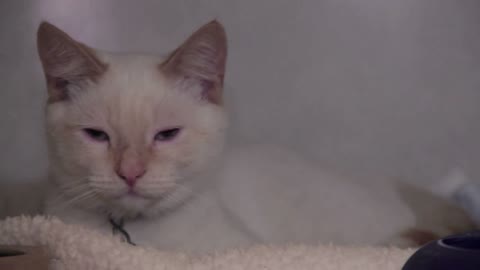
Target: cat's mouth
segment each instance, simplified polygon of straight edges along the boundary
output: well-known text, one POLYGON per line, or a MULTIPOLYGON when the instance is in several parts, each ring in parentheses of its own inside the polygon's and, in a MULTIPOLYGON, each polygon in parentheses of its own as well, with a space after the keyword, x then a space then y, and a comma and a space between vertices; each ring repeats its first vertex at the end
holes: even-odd
POLYGON ((139 207, 141 208, 146 206, 155 201, 156 199, 152 197, 148 196, 145 195, 138 192, 131 191, 127 191, 121 195, 117 196, 113 199, 112 203, 122 205, 120 206, 125 207, 128 209, 135 209, 139 207))
POLYGON ((138 198, 147 199, 153 199, 148 197, 140 193, 134 189, 129 189, 124 195, 124 197, 138 198))
POLYGON ((99 190, 99 192, 106 200, 114 202, 116 201, 119 202, 125 201, 132 202, 140 202, 138 201, 149 202, 156 201, 164 197, 174 190, 176 186, 168 184, 170 185, 157 186, 151 187, 152 186, 146 187, 141 185, 130 187, 123 186, 119 187, 114 190, 110 189, 99 190))
POLYGON ((131 200, 154 201, 159 199, 160 198, 165 196, 171 189, 165 190, 162 191, 161 194, 154 194, 147 192, 143 191, 140 189, 133 188, 129 188, 129 189, 125 191, 114 199, 122 200, 126 200, 124 199, 131 200))
POLYGON ((156 199, 152 196, 149 196, 138 191, 134 189, 128 189, 128 190, 116 195, 111 197, 112 200, 114 201, 133 200, 142 200, 146 201, 147 200, 151 200, 156 199))

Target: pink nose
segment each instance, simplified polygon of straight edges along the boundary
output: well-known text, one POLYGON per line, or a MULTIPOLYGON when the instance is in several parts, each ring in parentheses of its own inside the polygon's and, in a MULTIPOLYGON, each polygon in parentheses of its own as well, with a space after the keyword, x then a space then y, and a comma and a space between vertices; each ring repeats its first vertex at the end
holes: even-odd
POLYGON ((131 187, 135 186, 136 182, 144 175, 146 171, 145 167, 141 166, 123 166, 117 170, 117 174, 121 179, 125 181, 126 184, 130 187, 131 187))

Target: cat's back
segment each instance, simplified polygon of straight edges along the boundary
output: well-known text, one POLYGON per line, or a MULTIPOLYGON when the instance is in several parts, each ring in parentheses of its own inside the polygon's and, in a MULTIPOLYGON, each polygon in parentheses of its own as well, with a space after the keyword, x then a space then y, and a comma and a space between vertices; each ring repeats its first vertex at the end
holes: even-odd
POLYGON ((219 192, 222 203, 227 211, 243 222, 245 227, 263 242, 272 243, 298 242, 307 243, 323 242, 372 244, 381 242, 405 227, 414 226, 414 216, 398 197, 394 190, 379 186, 367 181, 356 181, 322 170, 315 164, 298 156, 293 152, 279 147, 263 145, 256 145, 247 147, 237 147, 228 151, 220 178, 219 192))

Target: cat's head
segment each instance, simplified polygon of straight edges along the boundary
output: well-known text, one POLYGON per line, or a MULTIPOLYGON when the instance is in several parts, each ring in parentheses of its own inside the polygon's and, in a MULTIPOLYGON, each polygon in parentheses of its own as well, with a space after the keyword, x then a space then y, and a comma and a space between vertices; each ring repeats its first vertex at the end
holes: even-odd
POLYGON ((143 55, 108 53, 96 50, 76 41, 58 28, 46 22, 40 24, 37 35, 37 47, 47 81, 48 97, 46 116, 52 178, 62 194, 69 202, 115 214, 128 216, 158 212, 186 196, 195 184, 195 175, 208 167, 223 145, 224 133, 227 122, 222 100, 222 94, 227 48, 225 31, 219 22, 212 21, 195 32, 166 58, 143 55))

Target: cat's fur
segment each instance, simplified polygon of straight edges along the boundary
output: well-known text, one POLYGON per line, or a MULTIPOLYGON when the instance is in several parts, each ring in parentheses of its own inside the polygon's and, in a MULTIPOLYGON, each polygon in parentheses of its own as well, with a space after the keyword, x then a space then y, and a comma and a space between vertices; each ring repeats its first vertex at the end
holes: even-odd
MULTIPOLYGON (((124 219, 126 228, 135 243, 163 248, 196 251, 208 251, 257 243, 307 243, 328 242, 358 244, 387 244, 391 238, 419 225, 415 223, 415 213, 390 190, 378 190, 325 173, 291 153, 277 148, 261 147, 222 149, 227 122, 222 97, 227 48, 225 31, 219 22, 213 21, 199 29, 167 57, 111 53, 95 50, 74 40, 50 23, 41 23, 38 32, 38 50, 46 76, 49 98, 46 108, 46 123, 48 132, 51 188, 45 211, 69 222, 82 223, 110 233, 112 228, 107 218, 124 219), (158 132, 173 127, 182 127, 177 137, 166 141, 153 140, 158 132), (106 131, 110 140, 94 140, 86 134, 85 128, 106 131), (127 178, 135 182, 132 189, 127 178)), ((468 219, 460 215, 456 221, 462 230, 469 227, 468 219)), ((420 228, 428 231, 437 230, 449 224, 436 224, 438 228, 420 228)))

